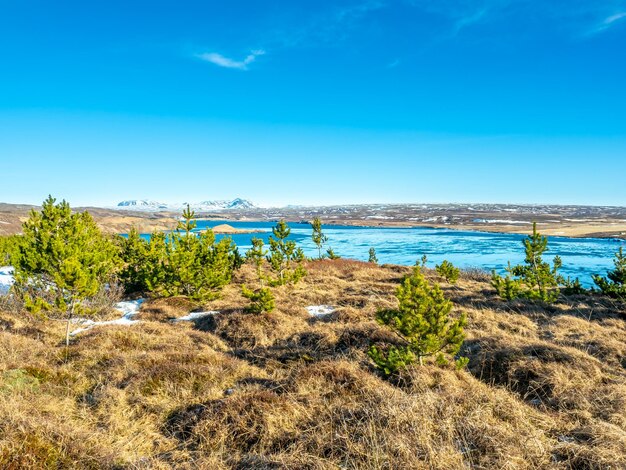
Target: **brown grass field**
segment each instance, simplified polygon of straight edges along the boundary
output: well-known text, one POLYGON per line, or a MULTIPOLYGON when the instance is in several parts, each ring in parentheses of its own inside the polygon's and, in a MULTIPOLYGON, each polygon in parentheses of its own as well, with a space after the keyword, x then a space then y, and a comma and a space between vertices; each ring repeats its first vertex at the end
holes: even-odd
POLYGON ((598 297, 575 297, 546 308, 519 301, 510 304, 497 299, 484 274, 464 272, 457 286, 448 286, 431 271, 427 277, 443 285, 457 312, 466 311, 469 321, 463 352, 471 361, 464 371, 430 365, 413 367, 391 382, 380 377, 365 354, 370 340, 394 338, 373 320, 377 309, 395 305, 394 289, 410 268, 338 260, 307 263, 309 274, 298 286, 276 288, 277 310, 262 317, 244 313, 240 284, 254 285, 253 269, 244 267, 220 299, 201 307, 222 313, 193 322, 170 323, 172 319, 199 307, 182 298, 146 301, 139 315, 141 323, 130 326, 101 326, 76 336, 65 353, 62 322, 36 320, 6 304, 0 315, 0 469, 54 468, 211 469, 622 469, 626 467, 626 306, 598 297), (326 319, 311 318, 303 307, 327 303, 339 308, 326 319))

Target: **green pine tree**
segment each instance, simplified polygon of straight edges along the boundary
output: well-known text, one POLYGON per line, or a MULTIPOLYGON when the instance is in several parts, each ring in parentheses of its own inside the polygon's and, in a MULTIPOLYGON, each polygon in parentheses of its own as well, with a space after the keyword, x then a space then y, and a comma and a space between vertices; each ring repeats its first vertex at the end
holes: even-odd
POLYGON ((444 260, 440 265, 436 265, 435 268, 436 272, 445 279, 448 283, 452 284, 456 284, 458 280, 460 274, 460 270, 454 266, 450 261, 444 260))
POLYGON ((264 247, 264 243, 262 239, 255 237, 253 237, 251 241, 253 246, 247 251, 245 256, 247 261, 251 263, 255 266, 259 282, 263 285, 264 280, 263 271, 262 271, 265 258, 268 252, 264 247))
POLYGON ((302 264, 305 259, 302 249, 297 247, 296 241, 288 240, 291 230, 283 219, 277 223, 273 230, 273 236, 268 237, 270 246, 269 254, 266 258, 275 274, 276 278, 272 280, 271 284, 276 285, 283 285, 287 283, 296 283, 307 274, 302 264))
POLYGON ((324 245, 328 240, 327 236, 324 235, 322 229, 322 224, 320 219, 316 216, 311 223, 312 229, 312 239, 318 250, 318 259, 323 259, 322 250, 324 245))
POLYGON ((251 301, 250 305, 246 308, 246 312, 259 314, 271 312, 275 307, 275 300, 270 288, 265 287, 255 290, 248 289, 246 286, 242 286, 242 295, 251 301))
POLYGON ((0 266, 2 266, 10 264, 10 259, 12 255, 18 251, 21 238, 21 235, 12 235, 8 236, 0 236, 0 266))
POLYGON ((548 239, 537 232, 536 223, 533 223, 533 233, 526 238, 523 242, 525 249, 525 257, 524 264, 513 266, 509 265, 506 270, 507 274, 504 278, 494 271, 492 275, 492 284, 496 289, 501 297, 509 300, 519 297, 551 303, 555 302, 558 298, 560 293, 560 287, 564 282, 564 278, 557 273, 563 263, 558 255, 554 258, 552 267, 541 258, 547 249, 548 239))
POLYGON ((120 250, 120 257, 123 263, 118 275, 118 279, 124 287, 126 293, 128 294, 144 292, 148 290, 146 283, 146 262, 148 255, 149 247, 149 243, 141 237, 137 229, 133 226, 126 237, 118 236, 118 243, 120 250))
POLYGON ((369 250, 369 257, 368 261, 369 263, 378 264, 378 259, 376 255, 376 251, 374 247, 371 247, 369 250))
POLYGON ((333 247, 329 247, 327 250, 327 254, 326 255, 329 259, 333 260, 340 259, 341 257, 341 256, 336 254, 332 248, 333 247))
MULTIPOLYGON (((168 235, 157 232, 153 233, 137 270, 138 278, 137 284, 145 287, 146 291, 165 297, 183 295, 195 300, 204 301, 216 298, 223 287, 231 281, 234 270, 238 268, 243 260, 236 247, 230 238, 224 238, 217 242, 214 232, 209 229, 198 235, 195 231, 196 225, 194 212, 188 206, 184 211, 176 230, 168 235)), ((124 260, 129 262, 133 257, 124 260)))
MULTIPOLYGON (((425 358, 434 357, 439 364, 447 364, 449 356, 455 356, 459 351, 464 339, 464 328, 467 322, 465 314, 461 314, 457 320, 450 316, 452 304, 444 295, 438 285, 430 285, 421 272, 420 268, 416 267, 411 276, 406 277, 397 290, 396 295, 399 305, 397 309, 381 310, 377 313, 377 321, 393 330, 401 341, 401 345, 372 345, 369 350, 369 355, 378 367, 387 375, 393 374, 417 361, 421 366, 425 358)), ((456 362, 458 366, 466 365, 466 359, 462 358, 456 362)))
POLYGON ((623 247, 620 247, 614 258, 614 269, 608 272, 606 277, 594 274, 593 279, 595 283, 605 295, 617 298, 626 299, 626 255, 624 254, 623 247))
POLYGON ((87 315, 91 313, 89 302, 112 278, 119 262, 115 244, 103 235, 88 212, 73 213, 68 203, 64 201, 55 205, 56 200, 50 196, 44 201, 41 212, 31 211, 29 218, 23 225, 23 234, 18 251, 11 256, 11 263, 15 269, 15 279, 14 290, 31 312, 53 315, 58 314, 66 319, 65 343, 69 346, 69 332, 71 319, 78 315, 87 315))

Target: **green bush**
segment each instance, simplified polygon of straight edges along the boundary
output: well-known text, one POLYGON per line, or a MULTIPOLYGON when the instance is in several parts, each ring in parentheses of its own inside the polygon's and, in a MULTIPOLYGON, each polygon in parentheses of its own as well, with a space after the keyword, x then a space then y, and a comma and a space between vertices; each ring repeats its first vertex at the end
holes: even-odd
MULTIPOLYGON (((394 374, 414 362, 423 363, 424 358, 435 357, 438 364, 447 364, 450 357, 457 354, 464 339, 464 328, 467 322, 465 314, 461 314, 456 320, 451 317, 452 303, 444 295, 437 284, 430 286, 418 267, 403 282, 397 290, 396 295, 399 305, 397 309, 381 310, 377 313, 377 321, 393 330, 402 342, 398 345, 379 344, 370 346, 369 355, 379 369, 386 375, 394 374)), ((456 365, 462 366, 465 362, 462 358, 456 365)))
POLYGON ((588 290, 583 287, 579 279, 580 278, 576 278, 572 281, 569 277, 563 281, 563 286, 560 291, 566 296, 587 294, 588 290))
POLYGON ((341 256, 335 253, 333 249, 329 247, 327 250, 327 254, 326 255, 329 259, 334 260, 341 259, 341 256))
POLYGON ((18 251, 21 238, 21 236, 17 235, 11 235, 9 236, 0 236, 0 266, 2 266, 10 264, 10 259, 12 255, 18 251))
POLYGON ((460 270, 454 266, 451 262, 445 260, 439 265, 435 265, 436 272, 441 276, 448 282, 455 285, 459 278, 460 270))
POLYGON ((593 279, 595 283, 600 289, 603 294, 617 298, 626 299, 626 256, 623 251, 623 247, 620 247, 614 258, 614 270, 608 272, 606 278, 599 275, 594 275, 593 279))
POLYGON ((275 307, 275 299, 270 289, 266 287, 255 290, 248 289, 246 286, 242 286, 242 295, 251 301, 251 304, 246 308, 246 312, 259 314, 271 312, 275 307))
POLYGON ((369 257, 368 262, 375 264, 378 264, 378 259, 376 255, 376 251, 374 247, 371 247, 369 250, 369 257))
POLYGON ((533 223, 533 234, 528 236, 523 242, 525 249, 525 257, 524 264, 514 266, 508 265, 506 277, 500 276, 494 270, 492 274, 492 284, 502 299, 511 300, 518 298, 524 298, 552 303, 558 299, 560 292, 559 287, 565 282, 558 272, 563 263, 558 255, 554 258, 552 268, 549 263, 543 261, 542 256, 547 249, 548 239, 537 232, 536 223, 533 223))
POLYGON ((154 232, 148 242, 144 241, 133 228, 127 238, 121 241, 121 255, 124 265, 120 273, 120 277, 127 291, 149 292, 164 297, 183 295, 195 300, 204 301, 216 298, 223 287, 231 281, 234 270, 240 266, 242 259, 236 247, 230 238, 224 238, 217 243, 214 233, 209 229, 198 235, 193 231, 196 226, 194 212, 187 207, 176 231, 169 234, 154 232))

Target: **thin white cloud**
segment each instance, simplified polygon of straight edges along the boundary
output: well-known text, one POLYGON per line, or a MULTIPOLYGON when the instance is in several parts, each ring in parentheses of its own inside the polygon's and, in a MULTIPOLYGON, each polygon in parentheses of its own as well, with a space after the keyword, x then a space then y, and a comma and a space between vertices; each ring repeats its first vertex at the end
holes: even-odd
POLYGON ((616 23, 620 22, 626 18, 626 12, 618 12, 620 13, 613 14, 604 18, 598 25, 589 31, 588 30, 587 36, 590 36, 601 33, 616 25, 616 23))
POLYGON ((616 22, 624 18, 626 18, 626 12, 621 12, 616 14, 615 14, 606 18, 603 23, 604 25, 609 26, 610 26, 616 22))
POLYGON ((238 61, 227 57, 215 52, 198 54, 197 57, 202 60, 211 63, 220 67, 242 70, 248 70, 248 66, 255 61, 257 57, 264 55, 267 53, 263 50, 253 50, 242 60, 238 61))

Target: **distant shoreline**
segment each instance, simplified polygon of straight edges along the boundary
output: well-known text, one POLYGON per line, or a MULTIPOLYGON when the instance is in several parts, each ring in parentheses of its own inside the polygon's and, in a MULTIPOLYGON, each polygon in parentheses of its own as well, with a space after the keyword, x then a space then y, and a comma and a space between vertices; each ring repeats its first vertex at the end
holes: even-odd
MULTIPOLYGON (((321 220, 324 226, 346 226, 364 228, 391 228, 406 229, 417 228, 444 229, 460 231, 487 233, 496 233, 526 235, 532 233, 532 222, 527 223, 525 231, 520 225, 495 225, 487 226, 452 224, 424 224, 399 220, 388 220, 372 224, 362 220, 321 220)), ((613 239, 617 241, 626 240, 626 222, 622 230, 612 231, 600 226, 590 227, 585 231, 582 226, 549 226, 538 222, 538 230, 545 236, 579 239, 587 238, 608 239, 613 239)), ((218 220, 228 222, 272 222, 279 219, 247 218, 243 219, 225 218, 206 218, 202 217, 195 220, 208 221, 218 220)), ((304 225, 301 220, 286 218, 284 220, 290 224, 299 225, 304 225)))

